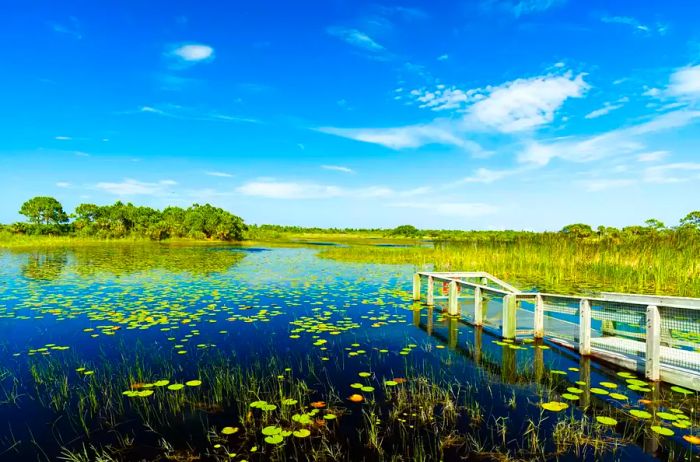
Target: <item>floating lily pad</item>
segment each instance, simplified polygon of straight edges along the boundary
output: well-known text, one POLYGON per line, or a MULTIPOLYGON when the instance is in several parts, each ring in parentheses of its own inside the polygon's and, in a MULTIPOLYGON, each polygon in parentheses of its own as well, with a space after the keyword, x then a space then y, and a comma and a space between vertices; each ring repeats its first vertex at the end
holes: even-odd
POLYGON ((264 440, 265 442, 269 444, 276 445, 282 443, 284 439, 280 434, 276 434, 271 436, 267 436, 264 440))
POLYGON ((282 429, 281 427, 272 425, 273 426, 268 426, 264 427, 261 431, 263 435, 268 436, 276 435, 280 433, 281 433, 282 429))
POLYGON ((228 427, 224 427, 221 431, 222 434, 227 435, 231 435, 237 433, 239 429, 237 428, 239 427, 234 427, 226 426, 228 427))
POLYGON ((651 426, 651 430, 658 434, 665 436, 672 436, 676 433, 675 432, 669 428, 661 426, 651 426))
POLYGON ((180 390, 184 388, 184 385, 182 384, 172 384, 167 387, 170 390, 175 391, 180 390))
POLYGON ((642 419, 650 419, 652 418, 652 414, 648 412, 643 410, 633 409, 634 410, 630 410, 630 414, 635 417, 642 419))
POLYGON ((567 404, 562 402, 552 401, 550 402, 542 403, 541 406, 544 409, 553 412, 559 412, 568 408, 570 406, 567 404))
POLYGON ((601 424, 604 425, 609 426, 613 426, 617 425, 618 421, 613 418, 604 416, 596 416, 596 421, 601 424))
POLYGON ((293 435, 296 437, 300 438, 304 438, 308 437, 311 433, 308 429, 300 429, 295 431, 294 430, 293 435))
POLYGON ((192 380, 185 382, 186 383, 184 384, 190 387, 197 387, 201 385, 203 381, 199 380, 192 380))
POLYGON ((671 389, 673 391, 684 395, 688 395, 693 394, 693 392, 682 387, 678 386, 672 386, 671 389))

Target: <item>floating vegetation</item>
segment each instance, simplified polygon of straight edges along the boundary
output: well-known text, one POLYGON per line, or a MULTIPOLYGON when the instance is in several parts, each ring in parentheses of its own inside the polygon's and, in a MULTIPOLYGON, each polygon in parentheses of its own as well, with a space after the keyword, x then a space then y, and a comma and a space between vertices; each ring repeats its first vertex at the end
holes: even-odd
POLYGON ((0 413, 10 436, 0 438, 0 460, 34 460, 39 447, 48 460, 156 461, 377 460, 581 460, 581 454, 594 454, 602 460, 615 460, 620 453, 643 460, 641 437, 652 434, 667 454, 695 457, 698 451, 698 403, 695 392, 651 384, 630 373, 592 365, 534 339, 503 340, 442 314, 442 306, 424 307, 413 303, 408 292, 413 266, 353 265, 318 259, 313 251, 301 248, 252 252, 225 245, 180 248, 160 245, 122 245, 108 249, 64 250, 65 262, 51 279, 34 279, 17 268, 37 253, 0 252, 0 273, 7 282, 0 286, 0 326, 5 334, 0 349, 0 413), (54 437, 36 430, 50 424, 54 437))

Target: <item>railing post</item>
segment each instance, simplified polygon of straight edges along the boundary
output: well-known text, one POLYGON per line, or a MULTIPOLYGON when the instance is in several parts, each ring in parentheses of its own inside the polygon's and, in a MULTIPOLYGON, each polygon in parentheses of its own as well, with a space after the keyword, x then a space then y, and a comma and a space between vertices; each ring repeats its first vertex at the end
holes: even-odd
POLYGON ((434 305, 434 279, 432 276, 428 276, 427 281, 427 298, 426 303, 429 307, 434 305))
POLYGON ((534 314, 534 338, 544 338, 544 304, 542 296, 537 293, 536 298, 534 314))
POLYGON ((420 287, 421 285, 421 277, 419 273, 414 273, 413 278, 413 292, 412 296, 414 301, 420 301, 421 295, 420 287))
POLYGON ((579 312, 579 353, 584 356, 587 356, 591 354, 591 309, 589 300, 583 299, 580 301, 579 312))
POLYGON ((458 293, 457 282, 452 279, 449 283, 448 308, 448 315, 452 316, 456 316, 459 314, 458 299, 458 293))
POLYGON ((474 292, 474 324, 477 326, 483 326, 483 301, 481 293, 481 287, 475 287, 474 292))
POLYGON ((514 339, 516 336, 516 315, 517 305, 516 296, 513 294, 509 294, 503 297, 502 324, 502 337, 508 339, 514 339))
POLYGON ((660 380, 660 361, 661 335, 661 317, 657 306, 649 305, 646 311, 646 345, 645 368, 645 375, 647 379, 654 381, 660 380))

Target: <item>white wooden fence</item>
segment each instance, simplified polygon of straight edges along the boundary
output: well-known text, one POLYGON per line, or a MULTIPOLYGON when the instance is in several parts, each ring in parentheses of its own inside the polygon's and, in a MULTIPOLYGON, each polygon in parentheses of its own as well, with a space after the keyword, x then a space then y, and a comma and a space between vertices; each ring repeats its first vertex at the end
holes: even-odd
POLYGON ((447 315, 461 317, 470 323, 495 332, 504 338, 511 339, 532 335, 577 351, 581 355, 595 357, 643 374, 651 381, 664 381, 700 391, 700 299, 629 294, 601 293, 590 297, 543 293, 522 292, 513 286, 485 272, 417 272, 413 280, 413 300, 422 300, 422 285, 426 282, 426 305, 434 305, 437 300, 447 300, 447 315), (443 285, 442 295, 436 295, 436 283, 443 285))

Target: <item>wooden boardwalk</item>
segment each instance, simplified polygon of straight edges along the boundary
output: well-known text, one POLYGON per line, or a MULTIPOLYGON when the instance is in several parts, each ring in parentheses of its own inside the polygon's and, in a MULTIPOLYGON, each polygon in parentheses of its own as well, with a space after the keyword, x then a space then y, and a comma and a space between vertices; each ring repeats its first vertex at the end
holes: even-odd
POLYGON ((418 272, 413 277, 413 300, 420 301, 425 293, 425 303, 431 307, 438 301, 447 301, 447 314, 496 333, 504 338, 514 339, 529 336, 541 338, 576 351, 580 354, 609 362, 645 375, 651 381, 663 381, 700 391, 700 299, 646 295, 610 293, 593 294, 589 297, 542 293, 522 292, 513 286, 485 272, 418 272))

